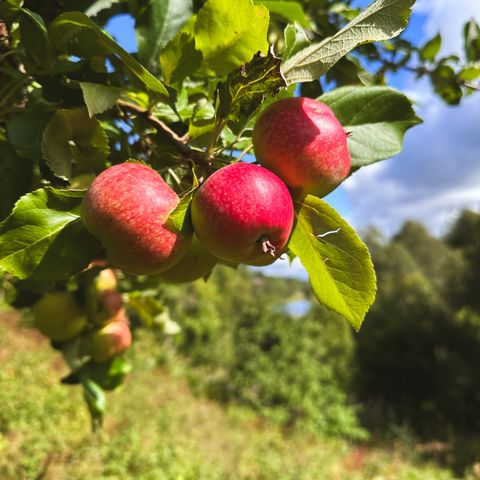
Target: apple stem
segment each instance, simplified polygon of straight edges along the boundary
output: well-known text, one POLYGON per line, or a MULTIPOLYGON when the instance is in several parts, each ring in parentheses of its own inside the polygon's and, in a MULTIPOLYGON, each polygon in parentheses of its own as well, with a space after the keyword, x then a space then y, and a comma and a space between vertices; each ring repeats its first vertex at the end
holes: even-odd
POLYGON ((271 255, 275 258, 275 254, 276 248, 266 237, 261 237, 260 239, 262 251, 265 254, 269 253, 271 255))

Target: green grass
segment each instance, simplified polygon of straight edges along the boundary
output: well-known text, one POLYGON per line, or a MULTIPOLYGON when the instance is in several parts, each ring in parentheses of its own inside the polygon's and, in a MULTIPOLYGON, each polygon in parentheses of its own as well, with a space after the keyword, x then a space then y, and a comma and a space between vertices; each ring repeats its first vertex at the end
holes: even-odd
POLYGON ((36 479, 56 479, 217 480, 374 480, 450 480, 454 478, 450 473, 431 464, 420 464, 410 451, 401 446, 391 449, 355 446, 339 440, 321 441, 308 437, 286 437, 277 429, 267 425, 248 412, 237 408, 227 410, 212 402, 192 394, 184 380, 185 368, 181 360, 170 360, 161 368, 157 363, 159 347, 148 333, 142 334, 131 353, 135 369, 122 389, 108 395, 109 408, 103 432, 91 434, 89 420, 79 388, 59 385, 59 379, 68 371, 59 356, 36 331, 19 327, 16 316, 3 312, 0 316, 0 474, 1 480, 36 479))

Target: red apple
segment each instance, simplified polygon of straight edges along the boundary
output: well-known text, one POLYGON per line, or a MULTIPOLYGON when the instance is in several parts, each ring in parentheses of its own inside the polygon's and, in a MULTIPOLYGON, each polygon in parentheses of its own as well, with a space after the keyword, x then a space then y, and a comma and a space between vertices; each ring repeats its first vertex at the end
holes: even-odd
POLYGON ((156 171, 145 165, 137 163, 123 163, 109 168, 100 174, 93 182, 85 195, 82 206, 82 220, 87 230, 100 239, 106 250, 109 261, 118 268, 132 274, 157 274, 170 268, 182 258, 188 247, 191 237, 173 229, 164 223, 179 202, 179 198, 156 171))
POLYGON ((195 234, 189 248, 185 256, 175 265, 170 269, 158 275, 161 279, 171 283, 186 283, 194 281, 203 277, 209 273, 218 261, 218 258, 213 255, 200 243, 195 234))
POLYGON ((302 196, 312 194, 323 197, 339 185, 349 174, 351 163, 347 143, 347 136, 342 126, 330 108, 321 102, 308 98, 296 97, 281 100, 272 104, 261 113, 255 124, 252 137, 256 157, 261 164, 275 173, 288 185, 294 195, 302 196))
POLYGON ((195 232, 202 244, 214 255, 226 261, 254 265, 266 265, 276 260, 288 241, 294 220, 294 212, 292 198, 285 184, 275 174, 260 166, 239 162, 222 168, 209 177, 198 190, 192 202, 192 219, 195 232))
POLYGON ((130 347, 132 341, 131 332, 127 322, 124 319, 112 321, 93 333, 90 338, 91 342, 91 349, 90 353, 93 360, 97 362, 103 362, 115 356, 121 355, 123 353, 130 347))
POLYGON ((47 337, 55 341, 66 341, 78 335, 84 328, 87 324, 86 314, 70 292, 58 291, 47 293, 33 306, 34 325, 47 337))

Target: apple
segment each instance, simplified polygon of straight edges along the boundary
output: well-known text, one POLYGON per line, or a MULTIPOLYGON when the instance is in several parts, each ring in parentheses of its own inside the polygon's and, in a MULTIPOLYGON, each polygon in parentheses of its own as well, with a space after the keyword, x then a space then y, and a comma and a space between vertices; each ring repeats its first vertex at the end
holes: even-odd
POLYGON ((281 100, 272 104, 261 113, 254 126, 252 138, 256 157, 260 164, 277 174, 290 188, 292 195, 302 197, 309 194, 323 197, 333 190, 349 175, 351 162, 347 144, 347 135, 342 126, 330 108, 321 102, 305 97, 296 97, 281 100))
POLYGON ((122 354, 130 347, 132 340, 131 332, 126 317, 124 319, 111 321, 100 329, 92 333, 90 337, 91 347, 90 354, 92 359, 96 362, 105 362, 111 358, 122 354))
POLYGON ((83 330, 87 323, 86 315, 71 293, 59 291, 55 292, 46 293, 33 307, 34 326, 40 330, 43 334, 52 340, 61 342, 66 341, 76 336, 83 330))
POLYGON ((169 269, 183 257, 192 237, 166 225, 167 218, 180 201, 178 195, 171 189, 157 172, 144 164, 128 162, 108 168, 95 179, 86 193, 82 205, 82 220, 87 230, 101 240, 111 264, 130 274, 157 274, 169 269))
POLYGON ((194 281, 203 277, 209 273, 218 261, 218 258, 213 255, 199 242, 195 234, 189 248, 186 254, 175 266, 158 276, 163 280, 172 283, 186 283, 194 281))
POLYGON ((255 265, 266 265, 276 260, 289 239, 294 219, 293 201, 287 187, 281 179, 269 170, 257 165, 240 162, 223 167, 210 176, 201 186, 193 198, 191 210, 194 230, 199 240, 212 254, 225 261, 255 265))

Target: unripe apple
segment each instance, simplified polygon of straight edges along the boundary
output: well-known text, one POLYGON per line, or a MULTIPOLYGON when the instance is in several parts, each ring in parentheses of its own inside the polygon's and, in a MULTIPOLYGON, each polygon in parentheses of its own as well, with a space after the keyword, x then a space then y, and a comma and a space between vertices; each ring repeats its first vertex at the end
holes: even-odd
POLYGON ((100 271, 94 281, 96 291, 99 292, 115 290, 117 286, 117 278, 115 272, 111 268, 107 268, 100 271))
POLYGON ((47 293, 33 306, 34 325, 46 336, 52 340, 62 342, 70 339, 76 336, 83 330, 87 323, 86 315, 71 293, 58 291, 47 293))
POLYGON ((270 171, 260 166, 239 162, 222 168, 209 177, 198 190, 192 202, 192 220, 195 232, 201 243, 217 257, 226 261, 254 265, 266 265, 276 260, 288 241, 294 220, 294 212, 292 198, 284 182, 270 171))
POLYGON ((194 235, 189 248, 185 256, 175 265, 170 269, 160 274, 159 277, 164 280, 171 283, 186 283, 194 281, 203 277, 209 273, 218 261, 218 258, 211 254, 198 240, 197 236, 194 235))
POLYGON ((95 179, 86 193, 82 205, 82 220, 87 230, 100 239, 106 250, 109 261, 118 268, 132 274, 157 274, 170 268, 182 258, 188 247, 191 237, 176 230, 165 223, 169 215, 178 204, 179 198, 156 171, 145 165, 137 163, 124 163, 108 168, 95 179))
POLYGON ((296 97, 281 100, 272 104, 261 113, 254 126, 252 138, 257 160, 265 167, 277 174, 290 188, 293 195, 303 196, 307 194, 312 194, 321 197, 325 196, 340 184, 349 174, 351 163, 347 143, 347 135, 342 126, 330 108, 321 102, 306 97, 296 97))
POLYGON ((103 362, 115 356, 121 355, 123 353, 130 347, 132 339, 130 329, 126 320, 116 320, 108 323, 100 329, 92 333, 90 338, 91 344, 91 349, 90 353, 93 360, 97 362, 103 362))

